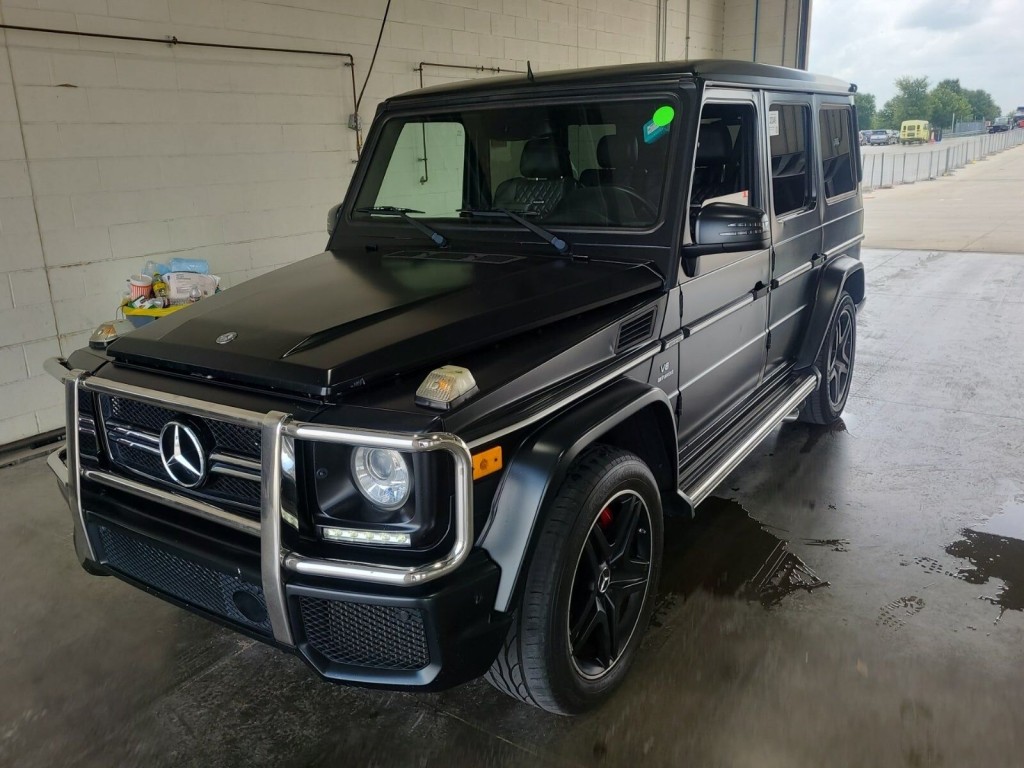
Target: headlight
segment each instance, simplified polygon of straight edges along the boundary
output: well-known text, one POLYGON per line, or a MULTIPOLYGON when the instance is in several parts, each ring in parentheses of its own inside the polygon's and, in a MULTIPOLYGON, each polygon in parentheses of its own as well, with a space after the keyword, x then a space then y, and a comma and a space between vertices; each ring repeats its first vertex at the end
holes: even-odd
POLYGON ((410 473, 408 463, 401 453, 396 450, 359 447, 352 452, 352 472, 359 490, 371 503, 385 510, 398 510, 408 501, 411 492, 410 473))

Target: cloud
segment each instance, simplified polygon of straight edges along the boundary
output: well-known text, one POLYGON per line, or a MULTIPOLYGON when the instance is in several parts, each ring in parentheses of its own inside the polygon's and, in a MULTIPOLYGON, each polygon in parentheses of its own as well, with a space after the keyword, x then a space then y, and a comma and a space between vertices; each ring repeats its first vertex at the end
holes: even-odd
POLYGON ((979 0, 927 0, 905 14, 899 26, 903 28, 919 28, 929 30, 950 30, 961 29, 979 23, 988 10, 990 3, 979 0))
POLYGON ((988 90, 1004 112, 1024 102, 1024 83, 1017 68, 1007 63, 1019 59, 1019 42, 1009 30, 1018 30, 1022 13, 1022 0, 986 0, 968 3, 961 0, 905 0, 899 6, 903 11, 894 11, 893 0, 814 0, 811 23, 810 70, 818 73, 836 76, 858 84, 859 89, 876 95, 879 106, 894 95, 894 80, 901 75, 927 76, 932 84, 947 78, 959 78, 964 88, 988 90), (971 13, 962 23, 949 26, 949 15, 929 16, 929 9, 951 6, 953 15, 971 13), (916 18, 922 23, 908 24, 916 18))

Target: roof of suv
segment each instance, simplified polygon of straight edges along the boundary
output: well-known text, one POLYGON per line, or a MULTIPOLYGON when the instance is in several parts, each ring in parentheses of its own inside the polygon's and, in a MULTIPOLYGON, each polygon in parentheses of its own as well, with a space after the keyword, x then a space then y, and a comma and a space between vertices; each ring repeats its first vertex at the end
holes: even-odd
POLYGON ((856 86, 840 79, 812 74, 801 70, 742 61, 715 59, 685 61, 654 62, 535 73, 534 79, 530 80, 522 73, 449 83, 408 92, 391 98, 388 102, 414 100, 421 97, 447 94, 468 96, 497 92, 505 93, 563 86, 609 85, 619 82, 624 84, 646 79, 698 78, 707 81, 717 81, 811 91, 849 94, 856 91, 856 86))

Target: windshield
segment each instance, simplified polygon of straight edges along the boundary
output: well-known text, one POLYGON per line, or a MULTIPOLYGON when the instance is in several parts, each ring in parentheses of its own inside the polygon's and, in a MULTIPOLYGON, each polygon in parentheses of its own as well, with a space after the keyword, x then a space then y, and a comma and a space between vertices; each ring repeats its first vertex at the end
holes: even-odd
POLYGON ((682 108, 676 100, 663 97, 632 100, 469 109, 389 120, 385 125, 356 198, 353 219, 370 219, 368 209, 386 207, 407 209, 409 217, 507 223, 508 219, 472 217, 472 211, 508 210, 543 226, 648 227, 659 219, 672 134, 682 126, 682 108))

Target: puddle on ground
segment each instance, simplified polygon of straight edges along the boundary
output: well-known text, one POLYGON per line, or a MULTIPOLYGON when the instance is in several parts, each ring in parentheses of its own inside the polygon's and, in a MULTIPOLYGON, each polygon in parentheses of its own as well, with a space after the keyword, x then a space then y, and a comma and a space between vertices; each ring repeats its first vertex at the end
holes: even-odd
POLYGON ((979 596, 1000 608, 1000 618, 1006 610, 1024 611, 1024 500, 1018 496, 999 513, 988 520, 965 530, 963 534, 964 538, 945 547, 948 554, 968 561, 971 566, 963 566, 953 575, 969 583, 979 585, 986 584, 993 578, 1003 582, 996 595, 983 594, 979 596))
POLYGON ((803 561, 788 549, 788 544, 751 517, 743 507, 735 501, 712 497, 700 505, 696 519, 667 518, 660 601, 656 615, 673 604, 676 597, 687 597, 699 588, 718 595, 736 596, 770 608, 797 590, 809 591, 829 584, 816 576, 803 561))

